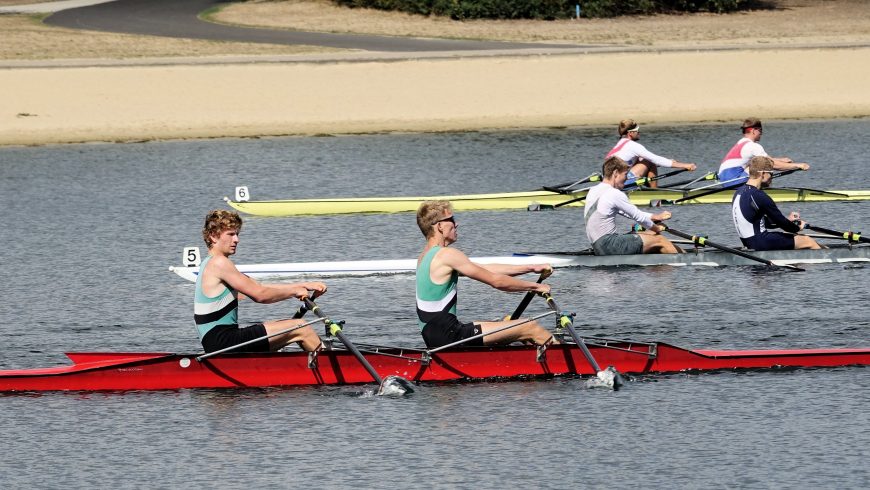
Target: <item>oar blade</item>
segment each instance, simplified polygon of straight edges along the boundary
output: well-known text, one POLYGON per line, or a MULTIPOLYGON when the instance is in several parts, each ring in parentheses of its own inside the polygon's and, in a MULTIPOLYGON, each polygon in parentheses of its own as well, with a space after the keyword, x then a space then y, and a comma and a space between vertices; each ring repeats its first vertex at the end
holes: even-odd
POLYGON ((355 345, 347 337, 343 332, 341 325, 345 322, 334 322, 310 298, 306 297, 303 301, 307 309, 311 311, 320 318, 327 324, 329 333, 338 338, 360 363, 369 374, 375 382, 379 383, 378 395, 388 395, 399 396, 413 392, 413 388, 411 388, 411 383, 397 376, 388 376, 386 379, 382 378, 355 345))
POLYGON ((625 384, 625 381, 621 374, 612 366, 608 366, 607 368, 598 372, 594 378, 590 378, 586 383, 586 387, 591 389, 598 388, 617 390, 625 384))
POLYGON ((378 396, 394 396, 399 397, 414 393, 414 388, 411 382, 404 378, 395 375, 391 375, 384 378, 378 390, 378 396))
POLYGON ((789 271, 796 272, 805 272, 805 269, 796 266, 791 264, 783 264, 777 266, 784 268, 789 271))
POLYGON ((543 204, 536 202, 531 202, 527 207, 527 211, 539 211, 552 210, 556 208, 553 205, 543 204))

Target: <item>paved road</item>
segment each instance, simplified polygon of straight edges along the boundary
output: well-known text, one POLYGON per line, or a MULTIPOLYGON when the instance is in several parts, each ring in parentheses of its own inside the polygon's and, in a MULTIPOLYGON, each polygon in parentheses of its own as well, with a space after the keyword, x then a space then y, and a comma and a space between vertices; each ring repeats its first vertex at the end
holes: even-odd
POLYGON ((61 1, 43 2, 34 4, 18 5, 13 5, 0 7, 0 13, 26 13, 30 14, 37 13, 47 13, 56 12, 67 9, 76 8, 107 2, 112 0, 59 0, 61 1))
POLYGON ((311 45, 337 48, 395 52, 457 51, 532 49, 567 49, 581 47, 576 45, 563 45, 429 39, 365 35, 350 35, 227 26, 201 21, 197 14, 221 2, 221 0, 117 0, 111 2, 60 11, 46 18, 45 23, 63 27, 125 33, 211 40, 293 45, 311 45))

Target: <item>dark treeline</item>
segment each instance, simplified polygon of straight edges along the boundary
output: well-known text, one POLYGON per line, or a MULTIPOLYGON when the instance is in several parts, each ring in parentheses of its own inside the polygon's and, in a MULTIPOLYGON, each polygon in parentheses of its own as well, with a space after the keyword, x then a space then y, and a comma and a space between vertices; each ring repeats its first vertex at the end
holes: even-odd
POLYGON ((401 11, 415 14, 426 15, 447 16, 455 20, 476 19, 537 19, 550 20, 570 18, 576 16, 576 9, 579 4, 581 16, 590 18, 663 13, 705 12, 724 13, 767 6, 765 0, 332 0, 337 4, 349 7, 359 7, 401 11))

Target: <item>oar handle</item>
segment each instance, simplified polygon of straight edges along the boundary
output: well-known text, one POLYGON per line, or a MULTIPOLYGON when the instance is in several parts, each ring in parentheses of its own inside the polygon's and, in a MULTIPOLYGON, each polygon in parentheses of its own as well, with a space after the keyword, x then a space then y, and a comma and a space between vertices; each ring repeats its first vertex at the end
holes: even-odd
POLYGON ((710 180, 717 180, 718 176, 716 172, 711 171, 701 176, 694 179, 670 183, 664 186, 660 186, 660 189, 666 188, 671 189, 675 188, 680 187, 680 190, 686 190, 683 188, 701 181, 710 180))
POLYGON ((342 333, 341 322, 333 322, 320 308, 317 304, 312 301, 308 296, 302 300, 306 307, 325 322, 327 330, 330 334, 338 338, 345 346, 358 360, 372 377, 379 385, 383 384, 383 380, 380 376, 351 341, 342 333))
POLYGON ((676 175, 683 172, 687 171, 689 169, 681 168, 676 170, 660 175, 653 177, 643 177, 636 179, 632 186, 640 187, 648 183, 653 182, 676 175))
POLYGON ((294 314, 292 317, 294 319, 300 319, 309 311, 306 305, 303 303, 294 314))
MULTIPOLYGON (((519 318, 528 306, 534 297, 537 293, 534 291, 529 291, 523 298, 518 306, 515 310, 507 319, 511 320, 515 320, 519 318)), ((536 282, 538 284, 542 283, 544 279, 546 279, 552 273, 552 269, 549 269, 542 272, 536 282)))
POLYGON ((600 365, 596 361, 583 340, 577 333, 573 326, 573 322, 572 315, 561 311, 552 296, 548 292, 541 295, 545 300, 549 308, 559 315, 559 325, 567 330, 572 339, 581 350, 582 353, 596 374, 601 371, 600 365))
POLYGON ((853 231, 843 232, 810 225, 805 223, 804 228, 819 232, 841 237, 850 242, 861 242, 870 243, 870 238, 863 237, 860 232, 851 232, 853 231))

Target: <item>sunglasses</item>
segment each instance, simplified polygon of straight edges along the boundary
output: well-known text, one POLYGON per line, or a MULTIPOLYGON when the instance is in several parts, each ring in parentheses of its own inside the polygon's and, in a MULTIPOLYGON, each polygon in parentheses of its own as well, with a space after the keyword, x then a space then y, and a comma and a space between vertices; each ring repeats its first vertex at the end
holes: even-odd
POLYGON ((455 225, 456 223, 454 217, 455 216, 449 216, 449 217, 439 220, 435 223, 445 222, 449 222, 455 225))

